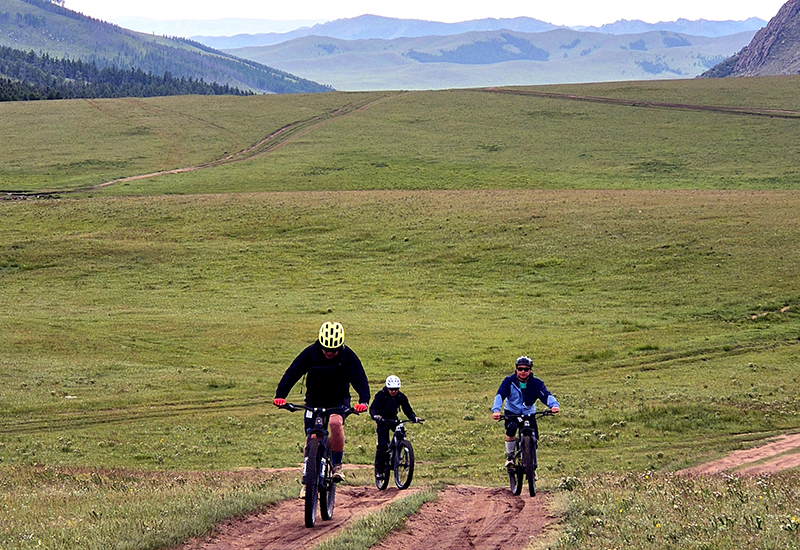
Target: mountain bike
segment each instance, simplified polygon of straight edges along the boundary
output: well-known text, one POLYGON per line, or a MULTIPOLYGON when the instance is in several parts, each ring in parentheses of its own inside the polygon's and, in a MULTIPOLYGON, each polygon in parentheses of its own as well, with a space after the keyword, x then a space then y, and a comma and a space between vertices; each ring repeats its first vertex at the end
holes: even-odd
POLYGON ((536 484, 537 454, 538 442, 536 438, 533 423, 536 417, 550 416, 554 414, 550 410, 537 412, 532 415, 520 415, 507 413, 501 416, 499 420, 516 420, 518 427, 518 434, 516 439, 513 460, 513 464, 507 468, 512 495, 521 495, 524 479, 527 478, 528 489, 531 497, 536 495, 536 484))
POLYGON ((322 408, 317 408, 287 403, 281 407, 292 412, 302 409, 306 411, 305 416, 312 419, 312 428, 308 430, 304 458, 302 483, 306 486, 305 501, 305 526, 309 528, 314 527, 316 519, 318 502, 320 515, 323 520, 330 520, 333 516, 336 486, 332 476, 332 452, 328 444, 328 425, 329 417, 333 414, 338 414, 345 418, 351 414, 359 414, 349 407, 341 406, 322 408))
MULTIPOLYGON (((380 490, 385 490, 388 485, 391 472, 394 471, 395 485, 401 490, 408 488, 412 481, 414 470, 414 454, 412 445, 406 438, 406 432, 403 419, 382 419, 375 422, 383 422, 393 428, 393 436, 389 444, 385 466, 382 470, 376 464, 375 471, 375 485, 380 490), (382 478, 378 477, 382 473, 382 478)), ((416 423, 422 423, 423 419, 417 419, 416 423)))

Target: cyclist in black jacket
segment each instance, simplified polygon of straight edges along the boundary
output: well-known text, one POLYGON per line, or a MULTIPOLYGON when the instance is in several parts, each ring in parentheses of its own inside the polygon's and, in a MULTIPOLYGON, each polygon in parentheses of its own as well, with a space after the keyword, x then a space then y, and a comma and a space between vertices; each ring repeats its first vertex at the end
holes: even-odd
MULTIPOLYGON (((411 407, 408 398, 400 390, 401 382, 398 376, 390 375, 386 380, 385 387, 376 394, 369 411, 371 416, 376 422, 377 442, 375 460, 376 472, 383 472, 387 458, 387 454, 390 437, 390 426, 381 420, 387 419, 396 421, 398 417, 398 410, 402 409, 405 415, 413 422, 420 421, 411 407)), ((384 474, 378 473, 379 478, 384 474)))
MULTIPOLYGON (((306 387, 305 404, 310 407, 321 407, 350 406, 351 397, 349 389, 351 384, 358 394, 358 403, 353 407, 356 412, 366 412, 370 397, 370 392, 367 378, 360 359, 352 350, 344 345, 344 329, 339 322, 325 322, 320 328, 318 340, 306 348, 298 355, 284 374, 277 388, 273 403, 277 406, 284 406, 291 388, 306 374, 306 387)), ((344 421, 343 416, 332 414, 329 420, 329 443, 332 454, 332 473, 335 481, 343 481, 342 463, 345 439, 343 427, 344 421)), ((306 430, 310 429, 310 419, 306 417, 306 430)))

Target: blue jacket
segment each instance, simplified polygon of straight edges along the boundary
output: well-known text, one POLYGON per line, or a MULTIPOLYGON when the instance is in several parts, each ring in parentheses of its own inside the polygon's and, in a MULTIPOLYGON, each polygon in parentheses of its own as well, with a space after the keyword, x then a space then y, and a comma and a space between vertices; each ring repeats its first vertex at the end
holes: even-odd
POLYGON ((548 390, 540 378, 530 376, 524 389, 520 388, 520 383, 515 373, 506 377, 501 383, 492 407, 492 412, 500 412, 505 402, 505 410, 511 413, 529 415, 536 411, 535 401, 538 399, 550 408, 559 406, 558 401, 548 390))

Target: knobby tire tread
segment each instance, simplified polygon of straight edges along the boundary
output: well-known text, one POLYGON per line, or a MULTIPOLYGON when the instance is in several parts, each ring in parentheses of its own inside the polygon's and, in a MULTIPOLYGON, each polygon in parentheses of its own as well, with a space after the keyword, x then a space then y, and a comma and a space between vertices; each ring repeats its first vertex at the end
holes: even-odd
POLYGON ((396 461, 394 467, 395 478, 396 486, 401 490, 406 489, 410 486, 413 478, 414 470, 414 454, 412 445, 409 441, 405 440, 399 442, 396 453, 396 461))
POLYGON ((332 479, 332 460, 331 453, 325 447, 321 450, 327 454, 325 458, 326 468, 324 479, 320 480, 319 500, 320 508, 320 514, 323 520, 328 520, 332 519, 334 509, 336 485, 332 479))
POLYGON ((306 484, 305 507, 305 524, 307 528, 311 528, 315 525, 319 492, 319 486, 318 481, 319 475, 318 470, 320 458, 320 444, 319 440, 309 439, 307 446, 306 474, 305 478, 306 484))
POLYGON ((532 497, 536 495, 535 480, 536 460, 534 439, 526 435, 522 440, 523 461, 525 466, 525 474, 528 479, 528 485, 530 496, 532 497))

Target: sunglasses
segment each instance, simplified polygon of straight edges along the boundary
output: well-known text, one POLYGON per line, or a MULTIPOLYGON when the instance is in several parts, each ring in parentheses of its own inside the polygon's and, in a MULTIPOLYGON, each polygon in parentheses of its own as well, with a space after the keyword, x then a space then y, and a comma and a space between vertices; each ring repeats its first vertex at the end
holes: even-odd
POLYGON ((531 368, 529 367, 516 367, 516 370, 519 371, 523 372, 527 372, 531 371, 531 368))

